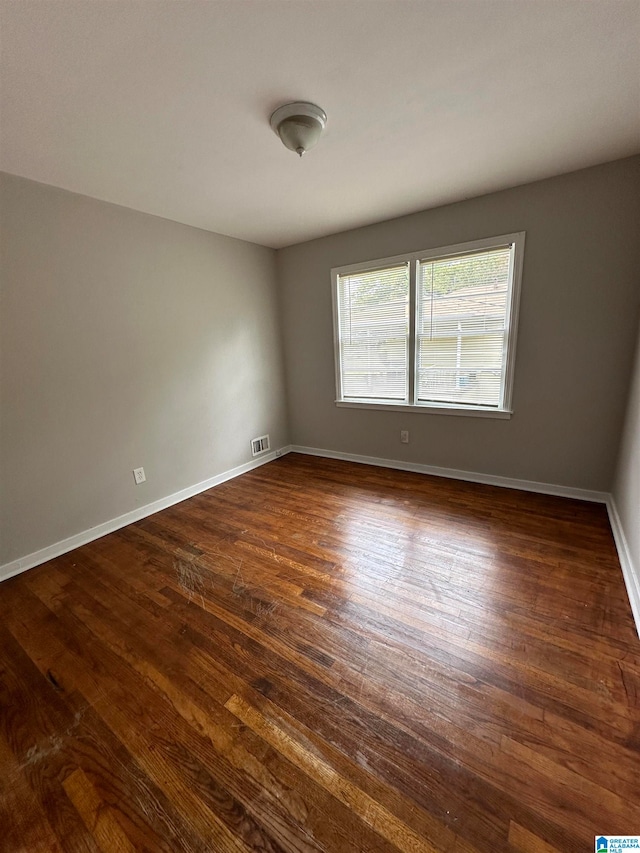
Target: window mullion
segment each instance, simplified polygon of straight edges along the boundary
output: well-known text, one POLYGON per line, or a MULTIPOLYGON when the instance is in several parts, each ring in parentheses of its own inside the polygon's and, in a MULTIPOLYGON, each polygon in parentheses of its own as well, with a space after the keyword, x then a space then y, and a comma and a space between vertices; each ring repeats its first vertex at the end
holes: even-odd
POLYGON ((409 271, 410 275, 409 282, 409 328, 407 361, 408 365, 408 403, 414 406, 416 399, 416 369, 417 355, 416 351, 417 327, 416 294, 417 282, 417 271, 418 261, 412 260, 409 264, 409 271))

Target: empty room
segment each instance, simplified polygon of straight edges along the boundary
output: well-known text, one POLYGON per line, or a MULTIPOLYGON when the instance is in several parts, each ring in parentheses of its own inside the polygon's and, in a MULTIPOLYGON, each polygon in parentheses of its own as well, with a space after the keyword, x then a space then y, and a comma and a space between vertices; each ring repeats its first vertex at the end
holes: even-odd
POLYGON ((0 852, 5 853, 251 853, 612 853, 640 846, 640 0, 0 0, 0 852))

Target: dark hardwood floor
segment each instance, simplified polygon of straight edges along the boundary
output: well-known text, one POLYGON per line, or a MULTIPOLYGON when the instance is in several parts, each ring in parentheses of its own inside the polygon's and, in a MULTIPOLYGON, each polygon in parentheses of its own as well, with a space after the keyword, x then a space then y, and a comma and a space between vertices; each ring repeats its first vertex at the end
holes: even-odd
POLYGON ((0 848, 4 851, 350 851, 375 853, 593 851, 594 834, 640 834, 640 650, 604 506, 292 454, 48 563, 0 585, 0 848))

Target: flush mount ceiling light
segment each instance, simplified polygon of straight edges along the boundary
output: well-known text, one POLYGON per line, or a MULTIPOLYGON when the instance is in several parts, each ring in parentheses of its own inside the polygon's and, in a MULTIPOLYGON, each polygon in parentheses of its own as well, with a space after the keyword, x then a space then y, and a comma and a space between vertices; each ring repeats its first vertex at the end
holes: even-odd
POLYGON ((271 116, 270 123, 272 128, 287 148, 297 153, 300 157, 316 144, 326 124, 327 118, 326 113, 321 108, 314 104, 306 102, 292 102, 284 105, 275 110, 271 116))

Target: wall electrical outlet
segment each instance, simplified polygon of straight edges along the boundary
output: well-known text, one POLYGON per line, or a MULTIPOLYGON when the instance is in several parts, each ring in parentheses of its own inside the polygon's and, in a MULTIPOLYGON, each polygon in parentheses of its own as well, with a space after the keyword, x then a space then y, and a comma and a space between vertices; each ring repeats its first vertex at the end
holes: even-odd
POLYGON ((401 443, 409 443, 409 431, 407 430, 402 430, 400 434, 400 437, 401 443))
POLYGON ((135 483, 139 485, 146 481, 146 477, 143 466, 139 468, 133 469, 133 472, 135 483))

